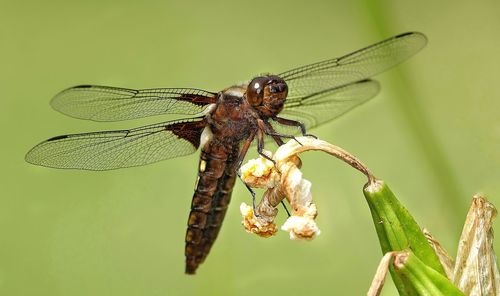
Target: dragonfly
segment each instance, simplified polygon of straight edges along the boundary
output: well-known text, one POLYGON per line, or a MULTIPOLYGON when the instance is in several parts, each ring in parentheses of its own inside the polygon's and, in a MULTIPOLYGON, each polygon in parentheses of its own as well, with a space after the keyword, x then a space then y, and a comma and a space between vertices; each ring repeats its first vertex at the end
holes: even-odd
POLYGON ((42 142, 31 149, 25 158, 28 163, 53 168, 91 170, 98 171, 145 165, 164 160, 191 154, 201 148, 196 185, 192 199, 185 238, 185 273, 194 274, 199 266, 207 257, 218 235, 230 201, 233 188, 238 175, 238 170, 251 146, 255 141, 258 153, 267 158, 263 151, 267 138, 279 145, 298 134, 307 135, 307 130, 330 121, 371 99, 379 92, 380 87, 378 82, 369 78, 404 61, 422 49, 427 43, 426 35, 418 32, 407 32, 387 39, 343 56, 306 65, 277 74, 259 75, 248 82, 232 86, 218 92, 214 92, 193 88, 171 88, 133 89, 94 85, 80 85, 63 90, 52 99, 51 104, 54 109, 62 113, 76 118, 97 121, 119 121, 166 114, 185 115, 185 119, 173 120, 130 129, 103 131, 56 136, 42 142))

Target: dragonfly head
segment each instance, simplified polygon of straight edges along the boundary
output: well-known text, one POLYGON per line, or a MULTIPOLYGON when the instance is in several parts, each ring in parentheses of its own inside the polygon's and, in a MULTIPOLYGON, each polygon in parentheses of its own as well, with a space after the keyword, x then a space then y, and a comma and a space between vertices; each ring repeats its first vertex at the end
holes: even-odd
POLYGON ((285 81, 277 75, 269 75, 267 76, 260 76, 253 79, 249 84, 245 93, 245 96, 249 104, 265 116, 271 117, 279 113, 283 108, 288 92, 288 87, 285 81))

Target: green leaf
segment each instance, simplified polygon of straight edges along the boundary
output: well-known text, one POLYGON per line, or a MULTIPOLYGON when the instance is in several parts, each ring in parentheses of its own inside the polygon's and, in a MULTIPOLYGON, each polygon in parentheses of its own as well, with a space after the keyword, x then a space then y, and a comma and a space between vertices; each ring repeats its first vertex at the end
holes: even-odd
POLYGON ((417 293, 417 295, 447 296, 464 295, 448 278, 425 264, 412 252, 402 252, 396 256, 394 263, 395 274, 397 274, 404 284, 405 288, 409 288, 417 293))
MULTIPOLYGON (((446 275, 437 255, 429 244, 421 229, 409 212, 402 205, 389 188, 382 180, 375 180, 365 185, 364 190, 364 194, 369 206, 377 233, 383 254, 393 251, 411 250, 423 263, 445 277, 446 275)), ((391 275, 396 286, 401 295, 414 295, 415 291, 404 283, 394 272, 393 268, 391 268, 391 275)))

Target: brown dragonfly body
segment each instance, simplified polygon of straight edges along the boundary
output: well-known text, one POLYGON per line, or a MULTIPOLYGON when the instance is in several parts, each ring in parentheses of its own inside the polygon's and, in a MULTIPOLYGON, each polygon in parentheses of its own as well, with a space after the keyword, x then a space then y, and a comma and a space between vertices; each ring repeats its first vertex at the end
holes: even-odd
POLYGON ((51 104, 58 111, 77 118, 99 121, 116 121, 165 114, 182 114, 192 116, 187 119, 169 121, 132 129, 64 135, 51 138, 32 148, 25 157, 28 162, 46 167, 93 170, 106 170, 143 165, 192 153, 201 147, 197 183, 192 201, 185 241, 186 273, 193 274, 207 256, 220 230, 231 196, 240 166, 251 144, 256 140, 258 152, 263 156, 264 138, 271 137, 277 145, 283 144, 283 138, 293 138, 297 131, 306 136, 306 130, 332 120, 375 96, 379 90, 379 84, 369 78, 407 59, 426 45, 426 38, 422 33, 411 32, 398 35, 344 56, 296 68, 277 75, 265 75, 256 77, 247 83, 229 88, 217 93, 191 88, 163 88, 138 90, 105 86, 85 85, 69 88, 56 95, 51 104))
POLYGON ((283 107, 287 92, 286 82, 275 76, 256 77, 247 87, 239 86, 232 87, 218 94, 215 105, 205 117, 206 126, 203 132, 199 168, 199 172, 188 221, 188 229, 186 235, 186 273, 194 273, 199 264, 203 262, 217 236, 223 221, 230 200, 238 169, 247 151, 255 136, 259 135, 259 152, 261 152, 263 134, 270 134, 272 128, 267 119, 276 116, 283 107), (254 90, 253 100, 249 100, 247 88, 254 90), (240 151, 240 145, 243 141, 245 143, 240 151))

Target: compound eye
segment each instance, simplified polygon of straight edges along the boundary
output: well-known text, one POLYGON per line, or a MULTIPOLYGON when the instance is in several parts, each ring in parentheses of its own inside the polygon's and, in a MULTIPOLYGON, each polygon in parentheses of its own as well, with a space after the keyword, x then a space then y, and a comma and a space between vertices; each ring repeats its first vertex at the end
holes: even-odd
POLYGON ((264 77, 255 77, 250 83, 247 88, 246 95, 246 97, 251 106, 257 106, 261 105, 263 100, 264 94, 264 89, 268 81, 268 78, 264 77))
POLYGON ((273 78, 271 82, 268 86, 268 90, 272 97, 279 97, 286 98, 288 92, 288 88, 286 82, 282 79, 276 76, 275 77, 271 77, 273 78))
POLYGON ((279 93, 284 91, 284 87, 282 85, 278 84, 271 84, 269 88, 270 93, 279 93))

